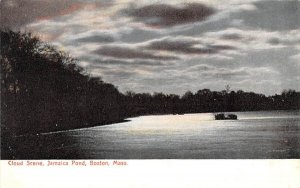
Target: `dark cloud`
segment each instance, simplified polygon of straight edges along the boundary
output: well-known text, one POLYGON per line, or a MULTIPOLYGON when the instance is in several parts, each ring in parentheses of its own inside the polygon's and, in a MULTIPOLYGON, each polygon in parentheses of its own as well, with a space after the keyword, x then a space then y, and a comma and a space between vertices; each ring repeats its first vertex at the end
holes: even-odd
POLYGON ((168 27, 176 25, 184 24, 201 21, 205 20, 206 18, 214 13, 214 9, 211 8, 199 3, 190 3, 192 4, 187 4, 182 7, 177 7, 165 4, 158 4, 150 5, 139 8, 135 8, 127 9, 126 12, 129 16, 133 17, 136 21, 140 21, 146 24, 151 26, 168 27))
POLYGON ((208 45, 207 47, 218 51, 219 50, 230 50, 237 49, 235 47, 228 45, 208 45))
POLYGON ((232 78, 248 76, 249 74, 249 72, 245 70, 229 70, 222 69, 218 70, 214 70, 216 71, 202 73, 203 76, 215 78, 220 79, 232 79, 232 78))
POLYGON ((231 50, 235 48, 230 46, 224 45, 204 45, 204 47, 196 47, 193 45, 202 44, 196 41, 175 41, 165 40, 161 40, 159 41, 155 41, 150 43, 146 48, 154 50, 161 50, 177 52, 188 54, 212 54, 216 53, 221 50, 231 50))
POLYGON ((50 1, 38 0, 4 0, 0 3, 1 21, 1 28, 14 28, 16 29, 23 25, 27 24, 34 21, 38 19, 46 19, 51 17, 64 15, 69 14, 81 8, 83 3, 76 2, 69 0, 54 0, 50 1))
POLYGON ((268 43, 272 45, 277 45, 281 43, 280 39, 276 38, 272 38, 268 40, 268 43))
POLYGON ((113 37, 112 36, 104 35, 94 35, 96 36, 91 36, 79 38, 75 40, 76 42, 83 43, 110 43, 115 41, 113 37))
POLYGON ((149 66, 161 66, 166 64, 163 64, 163 63, 159 61, 155 61, 141 60, 130 61, 118 60, 111 59, 109 60, 105 60, 101 61, 101 64, 106 64, 123 65, 133 65, 138 66, 136 65, 149 66))
POLYGON ((267 42, 272 45, 281 45, 279 44, 285 45, 289 45, 293 46, 294 45, 298 45, 300 44, 300 40, 299 37, 295 36, 292 40, 291 38, 289 39, 280 38, 274 37, 270 38, 267 42))
POLYGON ((231 33, 233 34, 225 34, 220 38, 227 40, 239 40, 243 38, 242 36, 236 33, 231 33))
POLYGON ((201 72, 205 71, 209 71, 214 69, 214 67, 204 64, 199 64, 201 65, 196 65, 195 67, 191 67, 190 70, 191 71, 201 72))
POLYGON ((191 42, 172 41, 156 41, 154 42, 153 42, 146 48, 151 49, 160 50, 171 51, 189 54, 209 54, 216 53, 216 50, 207 48, 197 48, 192 46, 197 43, 191 42))
POLYGON ((109 46, 111 47, 105 46, 107 47, 103 47, 95 51, 95 53, 100 55, 105 56, 117 58, 126 59, 143 59, 162 60, 177 60, 178 58, 174 56, 155 55, 153 52, 149 52, 132 48, 128 48, 115 46, 109 46))
POLYGON ((92 5, 96 8, 101 8, 111 6, 113 1, 108 3, 107 0, 97 0, 99 1, 91 0, 84 1, 82 0, 2 0, 0 3, 0 9, 1 15, 0 13, 1 28, 19 29, 20 27, 37 20, 49 19, 70 14, 82 9, 87 5, 92 5))
POLYGON ((108 59, 104 59, 100 57, 93 57, 93 55, 88 55, 90 56, 83 56, 78 58, 82 61, 92 62, 90 63, 92 64, 88 67, 96 67, 100 65, 131 65, 138 66, 136 65, 147 66, 161 66, 165 65, 165 64, 159 61, 153 60, 132 60, 108 59))

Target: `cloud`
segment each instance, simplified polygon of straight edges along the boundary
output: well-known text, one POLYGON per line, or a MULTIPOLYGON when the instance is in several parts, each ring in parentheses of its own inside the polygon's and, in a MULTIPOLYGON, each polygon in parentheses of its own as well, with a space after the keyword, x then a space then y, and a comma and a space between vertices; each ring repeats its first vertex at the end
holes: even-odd
POLYGON ((110 75, 116 77, 117 77, 118 81, 119 80, 129 79, 129 78, 137 75, 137 74, 134 70, 130 71, 126 70, 105 70, 104 69, 103 74, 110 75))
POLYGON ((94 35, 92 36, 84 37, 76 39, 75 41, 81 43, 109 43, 114 42, 114 38, 112 36, 106 35, 94 35))
POLYGON ((0 19, 1 23, 1 28, 19 29, 20 27, 33 22, 40 20, 47 20, 71 14, 87 8, 92 10, 94 9, 107 7, 112 6, 114 1, 100 0, 85 0, 87 1, 81 0, 2 0, 0 3, 0 9, 1 15, 0 19))
POLYGON ((217 53, 221 50, 231 50, 236 49, 233 47, 228 45, 210 44, 204 44, 196 38, 188 38, 174 39, 166 38, 159 40, 155 40, 149 43, 146 47, 146 48, 154 50, 159 50, 177 52, 187 54, 213 54, 217 53))
POLYGON ((242 12, 238 12, 230 15, 230 19, 241 19, 245 25, 255 28, 265 29, 272 31, 281 31, 295 29, 300 28, 300 1, 258 1, 254 3, 256 8, 251 11, 242 12))
POLYGON ((162 27, 169 27, 177 25, 185 24, 193 22, 197 22, 205 20, 206 18, 210 16, 215 12, 214 9, 202 4, 198 3, 185 4, 185 5, 181 7, 164 4, 157 4, 149 5, 139 8, 134 8, 126 9, 125 11, 128 15, 132 17, 137 21, 142 22, 147 25, 151 26, 162 27))
POLYGON ((212 70, 211 71, 211 68, 206 71, 203 71, 201 74, 201 76, 208 78, 219 79, 227 79, 225 80, 232 79, 236 79, 236 77, 246 77, 250 75, 250 73, 248 69, 246 68, 230 69, 226 68, 216 68, 212 70))
POLYGON ((276 45, 293 46, 300 46, 300 31, 299 29, 297 35, 295 32, 291 32, 283 34, 280 34, 276 36, 270 37, 266 42, 272 45, 276 45))
POLYGON ((174 56, 156 55, 153 53, 141 50, 138 50, 134 48, 129 48, 117 46, 105 46, 95 51, 95 53, 100 55, 105 56, 123 59, 143 59, 162 60, 177 60, 178 58, 174 56))
POLYGON ((291 59, 296 61, 296 63, 297 61, 299 66, 300 64, 300 53, 295 55, 294 55, 290 57, 291 59))
POLYGON ((275 31, 248 29, 228 28, 223 30, 211 32, 208 32, 202 35, 205 40, 210 41, 217 41, 220 43, 228 44, 246 52, 250 50, 263 50, 283 48, 300 46, 300 30, 280 31, 275 31))
POLYGON ((193 47, 193 46, 198 43, 194 41, 171 41, 164 40, 160 41, 155 41, 150 43, 147 47, 149 49, 157 50, 161 50, 177 52, 189 54, 207 54, 216 53, 216 51, 212 49, 205 48, 201 48, 193 47))
POLYGON ((210 37, 223 40, 236 41, 252 41, 257 35, 257 33, 266 35, 268 32, 260 30, 245 30, 234 27, 229 27, 231 28, 222 29, 222 30, 206 32, 204 35, 207 37, 210 37))
POLYGON ((223 34, 221 38, 227 40, 239 40, 243 38, 240 34, 234 33, 230 33, 226 34, 223 34))
POLYGON ((1 21, 1 28, 18 28, 23 25, 27 24, 39 19, 43 19, 70 14, 82 8, 83 4, 75 1, 67 0, 54 0, 50 1, 38 0, 4 0, 0 3, 1 21))
POLYGON ((146 0, 141 1, 123 0, 119 1, 103 0, 1 0, 1 26, 13 26, 18 29, 30 31, 39 36, 44 40, 69 53, 74 57, 79 59, 80 63, 90 75, 101 76, 106 81, 115 84, 121 91, 132 90, 136 92, 147 92, 160 91, 168 93, 183 93, 187 90, 196 91, 202 88, 209 88, 213 90, 222 90, 226 84, 230 84, 233 89, 240 89, 273 94, 287 88, 299 89, 300 41, 299 2, 295 1, 233 0, 223 3, 218 0, 201 0, 201 4, 191 0, 172 0, 167 2, 146 0), (130 7, 130 2, 137 5, 130 7))
POLYGON ((192 67, 190 67, 189 66, 188 71, 187 73, 191 71, 201 72, 214 70, 216 68, 210 65, 204 64, 198 64, 200 65, 196 65, 192 67))
POLYGON ((243 77, 248 75, 248 72, 247 72, 243 70, 239 70, 239 71, 221 72, 217 73, 210 75, 212 74, 206 73, 207 74, 205 75, 210 74, 208 75, 214 77, 218 79, 218 78, 225 79, 230 79, 235 78, 236 80, 236 77, 243 77))
POLYGON ((128 66, 132 65, 137 66, 162 66, 166 64, 162 62, 157 60, 151 60, 127 59, 117 59, 98 57, 100 56, 96 55, 89 54, 89 55, 78 57, 79 60, 86 62, 90 62, 89 64, 89 68, 96 67, 97 67, 100 65, 124 65, 128 66))
POLYGON ((163 35, 156 30, 150 30, 147 28, 142 28, 144 29, 138 28, 130 28, 126 27, 124 28, 119 28, 118 31, 118 35, 120 35, 120 40, 123 42, 128 43, 132 43, 141 42, 153 39, 158 38, 163 35))

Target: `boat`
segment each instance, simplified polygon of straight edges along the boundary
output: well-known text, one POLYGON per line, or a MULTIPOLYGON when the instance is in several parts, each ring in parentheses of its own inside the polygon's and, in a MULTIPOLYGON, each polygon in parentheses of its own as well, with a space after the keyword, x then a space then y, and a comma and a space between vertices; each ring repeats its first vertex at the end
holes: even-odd
POLYGON ((218 113, 214 115, 216 121, 217 120, 237 120, 237 115, 233 114, 226 114, 222 113, 218 113))

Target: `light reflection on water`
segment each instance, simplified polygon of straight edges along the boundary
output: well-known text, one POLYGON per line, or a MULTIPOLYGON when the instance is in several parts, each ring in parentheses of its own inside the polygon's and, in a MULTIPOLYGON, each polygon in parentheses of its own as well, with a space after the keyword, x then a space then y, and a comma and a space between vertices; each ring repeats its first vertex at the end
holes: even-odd
POLYGON ((68 159, 72 158, 117 159, 214 159, 238 158, 240 159, 253 158, 300 158, 300 115, 299 111, 275 111, 271 112, 237 112, 239 120, 215 121, 212 113, 196 114, 145 116, 133 118, 128 122, 122 123, 83 129, 42 135, 40 139, 46 141, 50 136, 55 142, 49 148, 46 142, 40 141, 44 146, 41 150, 38 158, 64 158, 68 159))

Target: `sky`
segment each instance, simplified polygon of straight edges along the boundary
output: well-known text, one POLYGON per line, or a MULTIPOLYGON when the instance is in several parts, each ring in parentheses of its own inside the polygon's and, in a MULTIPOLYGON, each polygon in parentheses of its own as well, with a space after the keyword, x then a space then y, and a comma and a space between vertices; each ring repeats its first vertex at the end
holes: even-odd
POLYGON ((79 65, 85 68, 86 72, 93 76, 99 76, 105 81, 113 84, 122 92, 128 91, 153 93, 158 92, 182 94, 189 90, 193 92, 206 88, 213 90, 224 90, 226 85, 230 85, 232 90, 252 91, 268 95, 279 94, 285 89, 293 89, 300 91, 300 1, 279 0, 275 1, 259 0, 200 0, 196 1, 182 0, 170 0, 166 1, 158 0, 0 0, 1 27, 31 32, 40 37, 43 41, 55 45, 58 49, 66 51, 79 60, 79 65))

